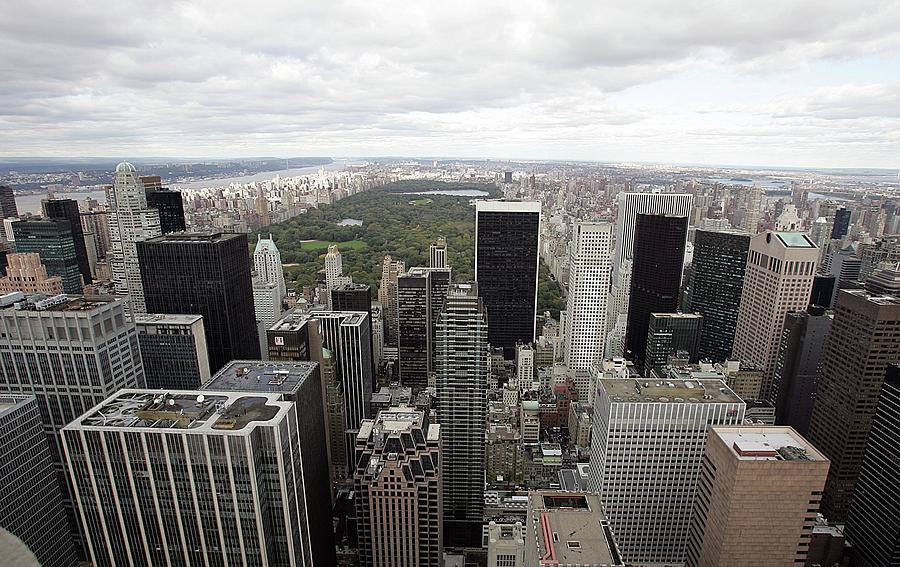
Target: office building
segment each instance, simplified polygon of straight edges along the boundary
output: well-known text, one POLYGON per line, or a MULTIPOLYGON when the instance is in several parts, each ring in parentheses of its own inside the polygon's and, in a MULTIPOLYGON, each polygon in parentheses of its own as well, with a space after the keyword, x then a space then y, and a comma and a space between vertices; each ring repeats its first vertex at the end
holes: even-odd
POLYGON ((162 187, 160 176, 141 176, 140 180, 144 188, 148 207, 156 209, 159 213, 161 234, 168 234, 174 232, 181 232, 186 230, 183 201, 181 192, 162 187))
MULTIPOLYGON (((368 318, 372 327, 370 335, 372 361, 374 369, 380 361, 375 345, 376 333, 375 328, 376 324, 373 312, 371 288, 365 284, 346 283, 331 290, 332 306, 333 310, 342 312, 357 311, 368 313, 368 318)), ((377 389, 377 383, 372 383, 373 392, 377 389)))
POLYGON ((846 533, 854 548, 854 565, 862 567, 900 566, 900 514, 898 510, 897 488, 900 484, 900 469, 897 465, 900 460, 900 367, 893 363, 887 369, 867 443, 846 526, 846 533))
POLYGON ((638 214, 635 223, 635 239, 626 333, 626 347, 628 358, 634 361, 637 369, 643 373, 647 335, 651 313, 672 313, 678 310, 687 226, 687 217, 638 214))
POLYGON ((441 565, 443 561, 442 545, 441 424, 428 424, 424 412, 408 407, 398 406, 380 412, 375 420, 363 420, 355 440, 355 462, 354 483, 360 565, 364 567, 380 567, 441 565))
POLYGON ((449 545, 474 545, 480 541, 483 518, 484 498, 486 397, 489 352, 488 329, 488 316, 479 296, 479 284, 451 284, 441 315, 436 334, 436 387, 442 440, 444 523, 445 542, 449 545))
POLYGON ((651 313, 648 328, 643 367, 646 375, 655 369, 661 369, 667 365, 671 356, 685 357, 689 363, 698 363, 700 339, 705 320, 700 314, 684 313, 651 313))
POLYGON ((64 293, 64 288, 62 280, 59 276, 49 276, 46 267, 42 264, 39 253, 16 253, 7 255, 6 277, 0 279, 0 295, 18 291, 28 294, 42 294, 48 296, 54 296, 64 293))
POLYGON ((516 365, 516 373, 514 379, 510 381, 512 386, 520 390, 532 390, 535 377, 535 351, 531 344, 517 344, 515 361, 516 365))
MULTIPOLYGON (((596 493, 564 492, 541 490, 528 493, 528 506, 525 524, 525 543, 524 566, 553 565, 561 567, 577 567, 587 565, 594 567, 611 567, 624 565, 611 524, 607 519, 600 497, 596 493)), ((510 562, 497 565, 515 565, 510 562)))
MULTIPOLYGON (((838 294, 831 331, 827 340, 809 430, 809 438, 832 462, 822 502, 822 513, 832 522, 845 522, 885 376, 885 366, 900 359, 900 342, 896 339, 900 330, 900 288, 886 289, 880 286, 878 278, 883 272, 871 277, 865 290, 843 290, 838 294)), ((896 278, 899 274, 895 271, 888 271, 896 278)))
POLYGON ((817 305, 828 309, 832 308, 834 299, 836 294, 836 288, 837 282, 835 276, 820 274, 814 276, 809 304, 810 306, 817 305))
POLYGON ((174 233, 138 242, 136 246, 143 280, 142 291, 145 297, 146 310, 151 313, 202 315, 208 348, 211 372, 215 372, 232 359, 260 359, 260 347, 255 318, 247 238, 245 234, 223 233, 174 233))
POLYGON ((43 199, 42 204, 43 216, 47 219, 68 221, 76 256, 78 268, 85 284, 89 284, 92 280, 91 273, 79 209, 76 201, 72 199, 43 199))
MULTIPOLYGON (((0 528, 14 535, 33 553, 40 565, 51 567, 75 567, 77 560, 64 508, 62 495, 42 422, 37 399, 32 395, 20 395, 0 394, 0 486, 5 487, 0 493, 0 528)), ((3 563, 14 559, 3 550, 3 563)))
POLYGON ((487 543, 487 567, 525 567, 525 544, 526 528, 522 521, 514 523, 499 523, 492 521, 485 528, 485 536, 487 543))
POLYGON ((16 242, 16 250, 20 253, 38 253, 49 275, 61 277, 65 292, 71 294, 81 294, 83 287, 83 281, 78 262, 72 230, 69 222, 65 220, 20 220, 13 225, 16 242))
POLYGON ((439 237, 435 243, 431 244, 429 252, 429 267, 432 268, 442 269, 449 268, 449 265, 447 255, 447 243, 445 237, 439 237))
POLYGON ((569 279, 564 336, 566 340, 565 363, 571 369, 589 369, 603 357, 607 318, 606 309, 606 300, 610 284, 612 225, 608 223, 580 222, 576 224, 569 252, 569 279))
POLYGON ((317 562, 315 536, 327 537, 329 530, 313 530, 316 521, 331 522, 308 500, 304 473, 315 467, 304 467, 304 459, 322 458, 305 452, 304 424, 300 409, 280 393, 225 391, 174 391, 126 389, 116 393, 62 429, 68 471, 79 503, 79 510, 92 562, 96 565, 121 565, 139 561, 150 565, 247 564, 282 566, 310 566, 317 562))
POLYGON ((258 277, 254 276, 252 280, 253 304, 255 317, 258 327, 258 333, 264 336, 267 329, 280 319, 284 311, 281 299, 283 297, 281 291, 276 283, 267 283, 263 281, 258 277))
POLYGON ((156 389, 197 389, 211 377, 206 337, 201 315, 149 314, 134 316, 147 388, 156 389))
POLYGON ((759 185, 754 183, 748 194, 741 221, 741 229, 753 236, 757 234, 759 229, 760 215, 760 209, 762 202, 763 191, 759 185))
POLYGON ((481 201, 476 202, 475 278, 478 285, 478 292, 491 323, 488 330, 490 344, 495 348, 503 348, 506 359, 511 360, 515 353, 516 342, 531 343, 535 340, 541 208, 538 202, 481 201))
POLYGON ((591 475, 589 489, 601 493, 604 507, 625 563, 683 563, 703 449, 710 425, 741 425, 744 421, 745 403, 718 379, 675 380, 642 382, 638 380, 600 379, 594 410, 591 455, 591 475))
POLYGON ((851 211, 845 207, 841 207, 835 211, 830 239, 837 240, 841 239, 848 234, 851 217, 851 211))
POLYGON ((706 444, 690 531, 686 565, 690 567, 792 567, 803 563, 806 559, 829 464, 827 459, 791 427, 723 427, 713 426, 706 444))
POLYGON ((432 368, 432 335, 431 271, 412 267, 408 272, 397 279, 397 297, 399 364, 400 380, 403 385, 419 389, 426 387, 432 368))
POLYGON ((340 285, 350 283, 350 278, 342 275, 342 257, 337 245, 330 245, 325 256, 325 282, 329 300, 328 304, 330 308, 334 308, 331 302, 331 290, 340 285))
POLYGON ((11 187, 4 185, 0 185, 0 213, 4 219, 8 218, 17 217, 19 216, 15 199, 14 191, 11 187))
POLYGON ((286 294, 286 287, 280 253, 270 233, 269 238, 265 239, 258 235, 258 240, 253 255, 254 268, 257 276, 262 282, 269 284, 275 284, 281 293, 281 300, 286 294))
POLYGON ((694 235, 694 252, 691 273, 688 284, 688 300, 685 306, 686 312, 697 313, 703 316, 703 329, 700 336, 699 357, 716 362, 723 362, 731 357, 750 241, 749 233, 733 230, 707 230, 697 229, 694 235))
POLYGON ((832 295, 827 305, 834 305, 838 291, 841 289, 852 289, 862 287, 859 282, 861 265, 861 261, 853 248, 849 246, 841 249, 833 249, 826 255, 823 270, 826 274, 835 278, 835 284, 832 290, 832 295))
MULTIPOLYGON (((113 283, 117 294, 129 296, 129 308, 134 313, 146 313, 143 286, 142 273, 138 257, 137 242, 161 236, 160 214, 158 210, 148 205, 143 185, 137 176, 134 166, 126 162, 121 162, 116 168, 114 183, 107 191, 107 199, 109 210, 107 217, 110 239, 109 261, 113 283)), ((163 279, 164 275, 157 272, 156 279, 163 279)), ((163 312, 152 308, 149 312, 163 312)))
POLYGON ((807 307, 819 253, 818 249, 809 237, 802 233, 770 231, 755 235, 751 240, 737 323, 732 358, 739 360, 743 364, 765 370, 761 399, 771 400, 771 388, 785 317, 788 312, 804 311, 807 307))
POLYGON ((94 247, 96 250, 98 260, 106 260, 108 252, 111 248, 110 233, 107 211, 91 211, 81 213, 81 218, 82 230, 85 235, 86 241, 93 238, 94 247))
POLYGON ((390 347, 396 347, 398 338, 397 295, 397 279, 406 272, 405 261, 394 259, 390 256, 385 256, 382 267, 382 276, 377 298, 382 305, 384 318, 384 345, 390 347))
POLYGON ((787 313, 785 320, 774 376, 772 397, 776 408, 776 423, 792 427, 802 435, 808 434, 810 421, 816 397, 817 381, 822 368, 825 345, 832 326, 833 314, 820 306, 810 306, 806 311, 787 313))

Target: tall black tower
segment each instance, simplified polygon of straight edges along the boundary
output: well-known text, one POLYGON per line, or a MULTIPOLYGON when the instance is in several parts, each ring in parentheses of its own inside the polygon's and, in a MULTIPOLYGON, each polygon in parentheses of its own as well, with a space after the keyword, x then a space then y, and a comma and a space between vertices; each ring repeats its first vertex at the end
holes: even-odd
POLYGON ((72 199, 46 199, 41 202, 44 217, 55 220, 68 220, 72 236, 78 267, 85 284, 91 283, 91 271, 81 221, 81 217, 77 202, 72 199))
POLYGON ((683 265, 688 218, 671 216, 638 214, 636 218, 632 274, 626 334, 626 350, 638 369, 643 367, 649 323, 651 313, 670 313, 677 312, 683 265))
POLYGON ((255 320, 247 234, 223 233, 186 233, 182 232, 157 237, 137 243, 137 249, 147 313, 180 314, 195 314, 203 316, 209 354, 211 372, 215 373, 229 361, 239 359, 260 359, 260 352, 256 326, 248 323, 255 320))
POLYGON ((0 214, 2 214, 2 218, 18 217, 18 212, 13 189, 11 187, 4 185, 0 185, 0 214))
POLYGON ((831 235, 831 239, 840 239, 848 233, 851 215, 851 211, 845 208, 836 209, 831 235))

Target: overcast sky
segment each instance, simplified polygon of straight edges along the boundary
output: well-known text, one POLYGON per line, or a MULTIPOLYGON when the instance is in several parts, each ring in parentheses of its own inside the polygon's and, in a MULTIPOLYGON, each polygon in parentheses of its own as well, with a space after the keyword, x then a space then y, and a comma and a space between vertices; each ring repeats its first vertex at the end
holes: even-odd
POLYGON ((387 156, 533 158, 837 167, 900 167, 900 1, 854 0, 750 0, 579 2, 570 0, 347 2, 329 0, 177 2, 0 0, 0 156, 387 156))

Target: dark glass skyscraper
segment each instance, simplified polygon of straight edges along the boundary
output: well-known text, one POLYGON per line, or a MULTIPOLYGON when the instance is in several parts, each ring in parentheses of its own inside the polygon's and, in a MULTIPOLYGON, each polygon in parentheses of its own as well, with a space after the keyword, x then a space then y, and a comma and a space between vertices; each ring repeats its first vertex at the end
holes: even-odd
POLYGON ((18 213, 13 190, 11 187, 4 185, 0 185, 0 214, 2 214, 2 218, 18 217, 18 213))
POLYGON ((55 220, 65 220, 69 222, 79 270, 83 278, 84 283, 91 283, 91 273, 78 204, 74 199, 46 199, 41 202, 44 217, 55 220))
POLYGON ((256 330, 252 291, 250 260, 246 235, 230 233, 173 233, 138 242, 137 249, 147 313, 184 314, 202 315, 207 341, 211 372, 215 372, 232 359, 260 359, 260 348, 256 330))
POLYGON ((183 202, 181 192, 162 188, 163 189, 145 190, 148 206, 158 210, 160 218, 160 227, 163 234, 182 231, 186 230, 183 202))
POLYGON ((636 218, 631 286, 626 337, 626 354, 642 371, 651 312, 670 313, 677 312, 682 272, 688 219, 683 217, 638 214, 636 218))
POLYGON ((503 348, 505 359, 514 359, 516 342, 532 343, 535 337, 538 272, 538 260, 541 210, 539 202, 476 201, 476 242, 475 277, 478 284, 478 292, 491 322, 488 331, 490 344, 496 348, 503 348))
POLYGON ((38 253, 50 276, 60 276, 63 282, 64 289, 67 294, 79 294, 83 291, 82 276, 79 266, 74 239, 69 221, 65 220, 23 220, 13 224, 17 253, 31 252, 38 253))
POLYGON ((421 389, 427 386, 432 363, 432 353, 431 286, 430 273, 427 269, 413 268, 397 279, 400 381, 405 386, 421 389))
POLYGON ((840 208, 835 213, 835 215, 831 235, 831 239, 840 239, 848 233, 851 215, 851 211, 846 208, 840 208))
MULTIPOLYGON (((331 290, 332 309, 336 311, 350 312, 355 311, 367 312, 370 324, 374 321, 372 315, 372 296, 370 286, 364 284, 351 283, 341 285, 331 290)), ((370 333, 370 348, 372 356, 373 369, 375 365, 374 356, 374 338, 373 333, 370 333)), ((377 391, 377 386, 374 382, 372 385, 373 391, 377 391)))
POLYGON ((689 300, 685 308, 689 312, 702 314, 703 318, 703 329, 700 337, 699 358, 721 363, 731 357, 750 239, 750 234, 735 230, 697 230, 695 233, 689 300))
POLYGON ((685 353, 689 363, 695 363, 698 359, 699 343, 703 325, 703 317, 697 314, 679 313, 651 313, 649 321, 645 356, 643 368, 646 375, 653 369, 664 367, 667 363, 669 355, 679 353, 685 353))

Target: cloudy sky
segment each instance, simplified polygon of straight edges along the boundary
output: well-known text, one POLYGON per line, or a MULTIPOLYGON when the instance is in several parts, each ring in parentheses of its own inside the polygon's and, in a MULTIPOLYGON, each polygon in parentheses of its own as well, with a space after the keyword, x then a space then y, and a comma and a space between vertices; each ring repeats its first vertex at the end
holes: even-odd
POLYGON ((208 157, 321 155, 336 156, 441 156, 840 167, 900 167, 900 0, 752 0, 508 1, 256 1, 0 0, 0 156, 185 156, 208 157))

